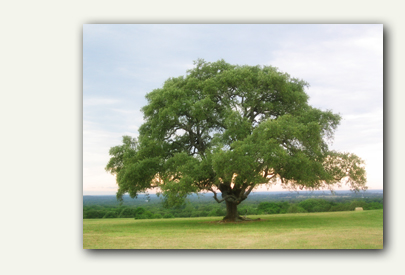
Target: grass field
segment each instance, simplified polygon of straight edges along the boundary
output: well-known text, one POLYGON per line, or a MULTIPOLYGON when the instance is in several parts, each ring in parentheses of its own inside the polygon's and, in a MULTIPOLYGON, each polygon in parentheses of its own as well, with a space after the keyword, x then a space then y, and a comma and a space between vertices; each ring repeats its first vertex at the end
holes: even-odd
POLYGON ((219 223, 220 217, 162 219, 152 220, 112 219, 83 220, 83 249, 90 249, 383 249, 383 210, 364 211, 331 212, 319 213, 293 214, 263 215, 255 216, 251 218, 261 217, 261 221, 238 223, 219 223))

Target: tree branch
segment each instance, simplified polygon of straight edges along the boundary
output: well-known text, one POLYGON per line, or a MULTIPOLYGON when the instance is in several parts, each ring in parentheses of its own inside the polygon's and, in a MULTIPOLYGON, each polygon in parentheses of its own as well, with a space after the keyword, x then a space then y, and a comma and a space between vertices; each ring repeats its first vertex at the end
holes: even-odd
POLYGON ((246 191, 245 194, 244 193, 243 197, 245 200, 251 192, 255 186, 256 185, 251 185, 248 189, 247 193, 246 191))
POLYGON ((217 195, 217 194, 212 188, 208 189, 215 194, 214 195, 213 198, 219 203, 223 202, 224 200, 225 202, 225 198, 224 198, 220 200, 218 200, 217 195))
POLYGON ((233 195, 225 195, 220 201, 217 197, 217 194, 212 188, 208 190, 210 190, 210 191, 214 193, 214 194, 213 198, 219 203, 224 202, 222 201, 232 202, 236 202, 238 204, 242 201, 235 196, 233 195))

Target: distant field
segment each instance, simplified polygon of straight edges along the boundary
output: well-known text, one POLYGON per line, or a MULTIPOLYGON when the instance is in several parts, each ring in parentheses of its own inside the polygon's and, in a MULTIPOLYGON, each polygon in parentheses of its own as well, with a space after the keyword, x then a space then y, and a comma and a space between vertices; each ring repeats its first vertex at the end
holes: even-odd
POLYGON ((186 218, 145 220, 125 219, 103 219, 83 220, 83 249, 90 249, 383 249, 383 210, 369 210, 367 211, 354 211, 294 214, 260 215, 254 217, 260 217, 263 221, 239 223, 218 223, 221 219, 220 217, 186 218))

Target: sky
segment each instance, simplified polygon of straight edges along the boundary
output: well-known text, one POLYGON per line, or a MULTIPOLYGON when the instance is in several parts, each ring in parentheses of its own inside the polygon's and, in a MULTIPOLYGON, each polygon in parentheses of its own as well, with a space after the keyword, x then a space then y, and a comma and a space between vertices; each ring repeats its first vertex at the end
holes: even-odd
MULTIPOLYGON (((145 95, 155 89, 161 87, 167 78, 185 75, 187 70, 193 67, 193 61, 199 58, 212 62, 222 59, 231 64, 246 65, 269 65, 274 66, 296 78, 303 79, 311 85, 306 91, 310 97, 309 105, 324 110, 331 110, 342 115, 342 121, 335 133, 334 143, 329 147, 334 150, 353 153, 365 160, 369 189, 383 189, 383 24, 332 24, 320 25, 304 24, 300 25, 288 24, 166 24, 84 24, 83 29, 83 195, 114 195, 117 189, 114 176, 107 173, 104 169, 110 157, 108 152, 111 147, 121 144, 123 135, 138 136, 138 128, 143 124, 143 115, 140 110, 146 104, 145 95)), ((283 190, 278 186, 274 186, 268 191, 278 191, 283 190)))

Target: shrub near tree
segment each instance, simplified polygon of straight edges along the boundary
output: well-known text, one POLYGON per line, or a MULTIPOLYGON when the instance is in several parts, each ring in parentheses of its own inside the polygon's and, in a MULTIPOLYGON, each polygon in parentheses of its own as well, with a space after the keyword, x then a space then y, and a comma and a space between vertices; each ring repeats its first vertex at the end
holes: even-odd
POLYGON ((339 204, 332 206, 331 207, 329 211, 333 212, 334 211, 350 211, 350 203, 339 203, 339 204))
POLYGON ((212 209, 214 210, 210 210, 212 211, 208 213, 208 216, 221 216, 225 215, 225 211, 223 209, 217 208, 212 209))
POLYGON ((84 211, 83 217, 86 219, 96 219, 103 218, 106 213, 106 211, 100 210, 90 210, 85 212, 84 211))
POLYGON ((301 207, 296 204, 292 204, 287 210, 287 213, 307 213, 308 211, 301 207))
POLYGON ((302 207, 304 209, 308 212, 327 212, 330 210, 331 206, 331 205, 328 201, 321 199, 308 199, 299 203, 298 206, 302 207))
POLYGON ((368 203, 367 205, 365 205, 363 209, 366 210, 372 210, 379 209, 383 209, 383 204, 382 204, 378 202, 372 202, 368 203))
POLYGON ((133 209, 129 208, 124 208, 121 212, 118 217, 121 218, 132 218, 134 217, 134 213, 133 209))
POLYGON ((156 89, 146 95, 148 104, 142 108, 145 122, 139 129, 139 135, 137 139, 127 136, 123 137, 123 144, 111 148, 109 161, 105 169, 115 175, 118 186, 117 198, 121 199, 127 192, 133 199, 139 193, 157 187, 162 194, 167 207, 183 204, 188 194, 209 191, 213 193, 213 197, 218 203, 225 202, 227 211, 224 220, 229 221, 244 220, 237 212, 238 205, 246 199, 254 188, 262 184, 279 184, 288 189, 310 189, 330 188, 336 184, 347 184, 351 190, 365 190, 366 177, 362 159, 352 153, 341 153, 329 150, 328 145, 342 117, 329 111, 319 110, 308 105, 308 96, 304 90, 309 85, 305 81, 291 77, 272 66, 242 66, 229 64, 222 60, 213 63, 197 60, 194 68, 188 71, 187 75, 168 79, 161 88, 156 89))
POLYGON ((262 202, 258 204, 257 211, 258 209, 257 213, 260 214, 276 214, 280 213, 281 208, 280 205, 273 202, 262 202))
POLYGON ((102 217, 105 218, 117 218, 118 216, 116 212, 114 211, 109 211, 102 217))

